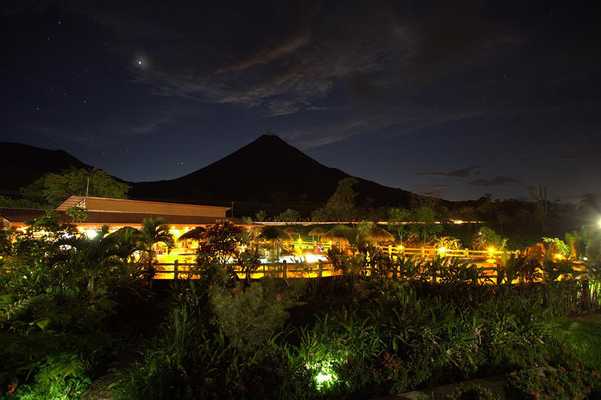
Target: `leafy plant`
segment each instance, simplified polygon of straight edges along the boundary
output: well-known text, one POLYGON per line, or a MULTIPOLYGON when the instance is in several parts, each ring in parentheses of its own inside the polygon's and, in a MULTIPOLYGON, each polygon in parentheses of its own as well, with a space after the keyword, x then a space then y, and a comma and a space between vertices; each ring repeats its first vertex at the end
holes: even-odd
POLYGON ((91 383, 91 381, 87 374, 86 366, 78 356, 74 354, 58 354, 49 356, 45 362, 40 366, 32 384, 18 388, 15 397, 22 400, 41 400, 45 399, 68 400, 76 399, 81 396, 91 383))

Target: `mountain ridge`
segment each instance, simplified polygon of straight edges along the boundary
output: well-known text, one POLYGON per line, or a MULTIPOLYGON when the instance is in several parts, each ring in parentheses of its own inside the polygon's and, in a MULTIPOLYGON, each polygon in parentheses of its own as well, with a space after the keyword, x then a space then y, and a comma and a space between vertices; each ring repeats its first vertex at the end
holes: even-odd
MULTIPOLYGON (((338 182, 342 179, 352 177, 357 180, 358 203, 367 208, 386 206, 407 207, 420 196, 402 189, 385 186, 369 180, 352 176, 337 168, 327 166, 317 161, 275 135, 263 135, 239 149, 208 165, 178 178, 143 182, 127 182, 131 187, 130 198, 163 201, 198 202, 227 204, 235 202, 239 211, 250 213, 259 209, 269 209, 277 212, 287 208, 294 208, 305 213, 323 205, 335 190, 338 182)), ((63 150, 49 150, 27 145, 0 142, 0 151, 6 154, 6 147, 11 147, 12 156, 0 162, 0 171, 6 176, 5 171, 12 170, 14 174, 0 184, 0 191, 18 191, 19 187, 26 186, 47 172, 55 172, 72 167, 81 168, 93 168, 63 150), (34 159, 28 161, 30 168, 23 168, 22 159, 34 159)))
POLYGON ((2 178, 0 185, 0 194, 18 194, 20 188, 32 183, 46 173, 56 173, 71 168, 79 168, 92 169, 92 167, 84 163, 64 150, 58 150, 46 149, 21 143, 9 142, 0 142, 0 170, 2 178), (26 159, 27 164, 24 163, 26 159))

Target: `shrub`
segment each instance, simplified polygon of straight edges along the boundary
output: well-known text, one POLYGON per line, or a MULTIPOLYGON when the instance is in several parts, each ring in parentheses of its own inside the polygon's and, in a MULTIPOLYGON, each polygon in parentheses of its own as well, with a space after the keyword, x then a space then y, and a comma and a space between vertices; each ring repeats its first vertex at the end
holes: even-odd
POLYGON ((276 293, 266 290, 262 284, 254 284, 243 291, 230 291, 216 287, 212 288, 210 294, 210 300, 215 316, 215 321, 219 328, 236 348, 241 351, 254 351, 276 334, 281 331, 288 317, 286 310, 293 304, 284 294, 284 292, 276 293))
POLYGON ((86 367, 78 355, 72 354, 56 354, 48 357, 46 361, 40 366, 32 384, 18 389, 15 398, 23 400, 43 400, 47 399, 60 400, 70 400, 79 398, 92 382, 86 372, 86 367))

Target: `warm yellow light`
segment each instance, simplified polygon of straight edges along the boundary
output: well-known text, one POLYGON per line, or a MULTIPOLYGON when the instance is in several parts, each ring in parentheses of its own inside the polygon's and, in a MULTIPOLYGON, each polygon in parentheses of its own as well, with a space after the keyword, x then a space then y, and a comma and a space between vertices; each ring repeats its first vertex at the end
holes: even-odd
POLYGON ((554 259, 557 260, 564 260, 566 259, 565 255, 564 255, 560 253, 555 253, 553 256, 554 259))
POLYGON ((447 247, 443 246, 440 247, 436 249, 437 253, 437 254, 442 257, 444 257, 446 254, 448 250, 447 247))
POLYGON ((97 236, 98 232, 96 230, 92 229, 87 229, 89 230, 85 230, 84 233, 88 239, 93 239, 97 236))
POLYGON ((601 217, 600 217, 597 223, 599 228, 601 229, 601 217))
POLYGON ((494 257, 497 250, 496 249, 494 246, 489 246, 487 249, 488 254, 490 258, 494 257))
POLYGON ((327 261, 327 258, 322 255, 310 253, 307 253, 303 255, 304 259, 305 262, 310 264, 327 261))

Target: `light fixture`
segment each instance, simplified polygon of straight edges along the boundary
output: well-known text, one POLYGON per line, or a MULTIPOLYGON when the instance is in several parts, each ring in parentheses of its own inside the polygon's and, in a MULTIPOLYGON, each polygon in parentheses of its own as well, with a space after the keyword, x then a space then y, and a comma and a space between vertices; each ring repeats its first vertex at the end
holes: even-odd
POLYGON ((89 229, 84 231, 85 236, 90 240, 95 238, 98 234, 99 233, 95 230, 93 229, 89 229))

